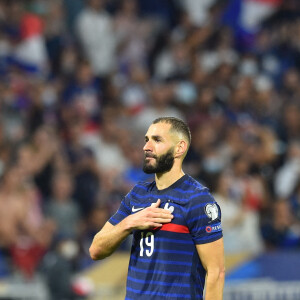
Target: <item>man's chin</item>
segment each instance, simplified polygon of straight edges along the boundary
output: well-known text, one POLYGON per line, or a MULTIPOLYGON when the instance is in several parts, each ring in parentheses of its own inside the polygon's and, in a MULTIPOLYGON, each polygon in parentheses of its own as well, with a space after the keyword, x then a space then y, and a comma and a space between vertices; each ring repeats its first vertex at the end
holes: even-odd
POLYGON ((143 168, 144 173, 148 174, 152 174, 155 173, 155 168, 148 164, 149 165, 144 165, 143 168))

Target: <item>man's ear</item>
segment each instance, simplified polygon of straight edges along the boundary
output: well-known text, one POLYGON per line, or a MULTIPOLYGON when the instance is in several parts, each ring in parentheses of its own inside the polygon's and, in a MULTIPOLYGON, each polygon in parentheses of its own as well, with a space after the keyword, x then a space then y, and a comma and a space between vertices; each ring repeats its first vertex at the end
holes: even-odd
POLYGON ((178 158, 184 156, 187 150, 187 142, 183 140, 182 140, 178 142, 175 148, 175 155, 174 153, 175 158, 178 158))

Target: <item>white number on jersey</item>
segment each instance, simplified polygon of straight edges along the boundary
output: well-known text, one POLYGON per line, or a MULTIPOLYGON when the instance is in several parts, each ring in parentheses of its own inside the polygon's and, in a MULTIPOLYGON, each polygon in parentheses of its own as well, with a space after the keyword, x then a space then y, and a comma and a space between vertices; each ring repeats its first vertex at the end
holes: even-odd
POLYGON ((140 256, 143 256, 144 254, 144 245, 148 247, 147 248, 145 251, 146 255, 149 257, 153 254, 154 250, 154 236, 152 232, 147 232, 144 238, 144 232, 141 232, 140 247, 140 256))

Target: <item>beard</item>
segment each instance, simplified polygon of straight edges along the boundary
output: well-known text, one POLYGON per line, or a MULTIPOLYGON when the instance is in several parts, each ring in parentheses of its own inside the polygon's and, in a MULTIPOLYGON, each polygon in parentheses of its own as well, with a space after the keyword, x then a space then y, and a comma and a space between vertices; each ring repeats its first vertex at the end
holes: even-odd
POLYGON ((149 153, 145 153, 144 161, 143 166, 143 171, 147 174, 160 173, 164 173, 170 171, 174 164, 173 147, 166 152, 166 153, 159 156, 152 155, 149 153), (150 161, 145 160, 148 156, 149 157, 156 159, 156 163, 152 165, 151 166, 150 161))

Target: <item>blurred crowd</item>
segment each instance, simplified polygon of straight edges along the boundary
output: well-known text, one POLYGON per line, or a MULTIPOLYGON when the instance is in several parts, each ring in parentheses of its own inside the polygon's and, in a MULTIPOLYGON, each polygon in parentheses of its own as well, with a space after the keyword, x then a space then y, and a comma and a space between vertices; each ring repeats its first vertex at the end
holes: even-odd
POLYGON ((192 144, 184 164, 184 170, 209 188, 222 208, 225 245, 226 253, 249 252, 253 254, 266 250, 286 248, 295 249, 300 247, 300 8, 295 0, 285 0, 278 11, 264 21, 250 44, 244 47, 236 40, 233 29, 222 22, 222 15, 230 1, 198 0, 149 1, 145 0, 0 0, 0 259, 0 272, 4 276, 18 270, 30 278, 39 268, 46 270, 49 277, 69 269, 81 270, 90 264, 88 249, 94 235, 118 207, 122 198, 137 181, 154 179, 141 171, 144 135, 152 120, 160 116, 174 116, 184 119, 192 129, 192 144), (70 264, 67 268, 62 259, 70 264))

